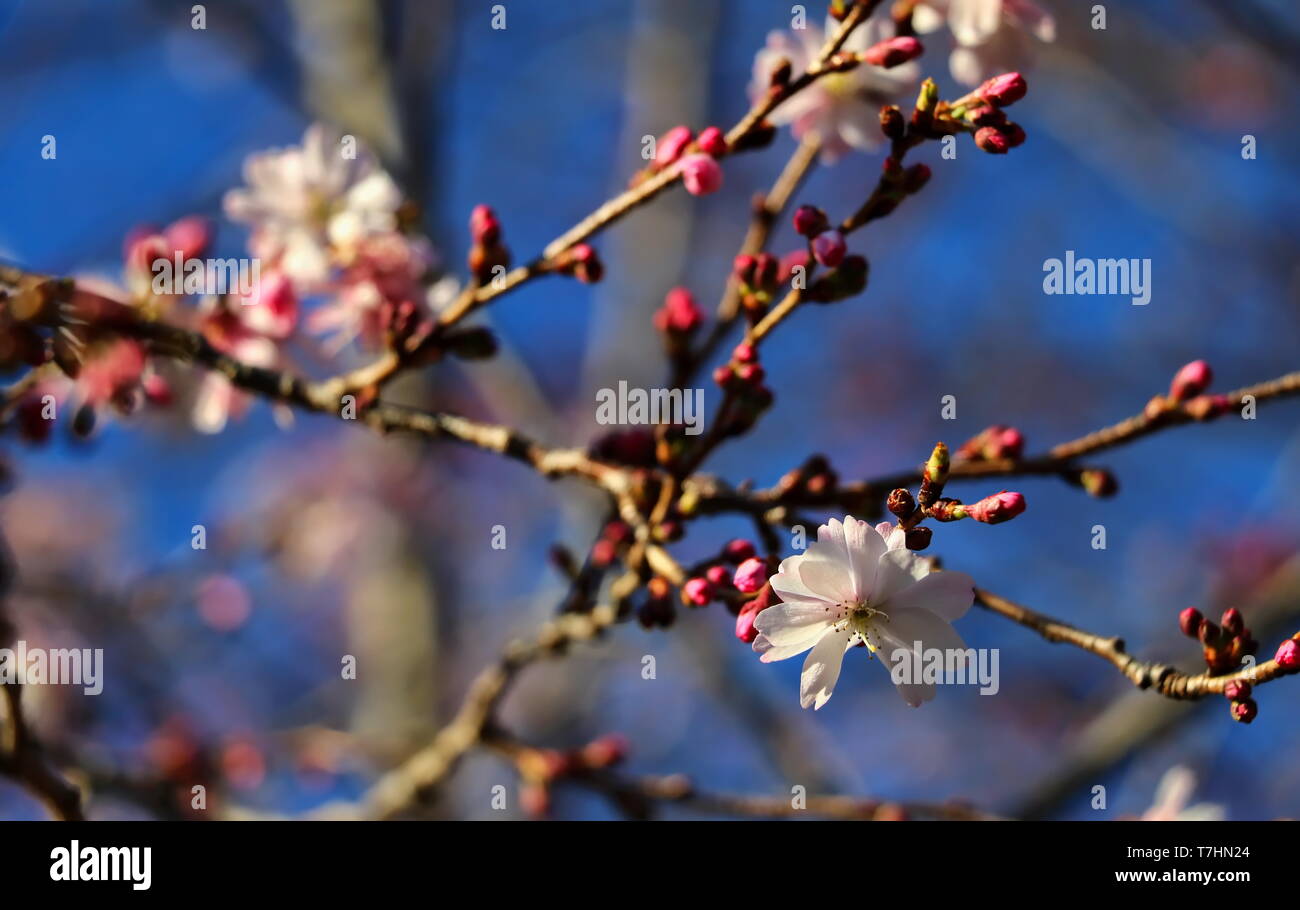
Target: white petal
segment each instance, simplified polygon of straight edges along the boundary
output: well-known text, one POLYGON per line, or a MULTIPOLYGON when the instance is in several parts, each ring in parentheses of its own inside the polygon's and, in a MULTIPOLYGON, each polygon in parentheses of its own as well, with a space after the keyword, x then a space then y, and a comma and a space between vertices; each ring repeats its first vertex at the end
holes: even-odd
POLYGON ((964 573, 948 571, 933 572, 906 586, 883 602, 872 602, 876 606, 892 616, 892 611, 919 609, 926 610, 949 622, 960 619, 972 605, 974 597, 973 579, 964 573))
POLYGON ((838 603, 855 599, 852 572, 846 554, 842 552, 838 554, 831 549, 834 545, 819 542, 810 545, 797 564, 798 578, 808 589, 821 598, 838 603))
POLYGON ((846 515, 843 523, 843 527, 857 599, 864 602, 869 596, 874 586, 879 560, 886 550, 885 541, 868 523, 846 515))
POLYGON ((813 706, 816 711, 829 700, 838 678, 849 638, 849 632, 841 630, 828 632, 819 640, 806 659, 800 680, 800 703, 803 708, 813 706))
POLYGON ((762 610, 755 619, 754 627, 774 645, 782 646, 797 643, 808 637, 812 630, 824 631, 842 618, 843 611, 826 604, 780 603, 762 610))
MULTIPOLYGON (((922 651, 931 649, 948 650, 965 650, 965 644, 949 623, 927 610, 913 609, 892 612, 887 622, 874 622, 873 629, 881 639, 879 652, 893 675, 893 668, 906 657, 899 651, 914 651, 918 641, 922 651)), ((916 707, 935 696, 935 684, 923 682, 905 682, 897 684, 898 692, 910 706, 916 707)))
POLYGON ((791 629, 783 644, 775 644, 768 636, 760 634, 753 643, 753 650, 760 655, 760 662, 767 663, 784 660, 802 653, 815 645, 820 638, 825 635, 828 627, 819 624, 803 627, 803 637, 796 637, 797 629, 791 629))
POLYGON ((903 590, 929 574, 929 564, 911 551, 904 548, 887 550, 879 559, 874 587, 870 595, 871 603, 877 604, 886 602, 903 590))
POLYGON ((812 590, 798 578, 798 564, 805 557, 801 554, 783 560, 776 574, 769 579, 773 589, 784 602, 791 603, 797 602, 804 603, 817 602, 832 603, 812 590))

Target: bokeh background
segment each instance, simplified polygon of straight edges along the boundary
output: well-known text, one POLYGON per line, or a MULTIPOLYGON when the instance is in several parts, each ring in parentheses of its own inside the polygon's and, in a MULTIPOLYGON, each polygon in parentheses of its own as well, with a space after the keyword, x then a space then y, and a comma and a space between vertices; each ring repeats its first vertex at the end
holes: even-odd
MULTIPOLYGON (((0 518, 21 572, 13 607, 28 643, 106 649, 104 695, 28 687, 34 721, 62 758, 92 773, 94 817, 158 817, 177 813, 172 786, 203 779, 223 802, 288 813, 355 796, 450 716, 474 671, 553 612, 565 587, 545 556, 554 542, 585 548, 599 524, 601 501, 573 483, 551 483, 492 455, 372 434, 304 414, 287 431, 263 404, 215 438, 193 432, 181 407, 104 425, 88 443, 59 430, 43 447, 2 440, 14 476, 0 518), (359 656, 359 680, 339 680, 340 655, 359 656), (191 550, 191 527, 207 526, 209 549, 191 550), (507 549, 490 548, 492 526, 506 526, 507 549)), ((850 242, 872 261, 871 287, 860 299, 796 313, 765 357, 777 404, 753 434, 718 451, 710 469, 767 486, 813 451, 826 453, 844 478, 870 477, 919 463, 937 438, 956 444, 993 422, 1017 425, 1036 451, 1138 411, 1186 360, 1209 359, 1225 391, 1297 368, 1297 280, 1300 11, 1283 0, 1131 0, 1109 4, 1107 30, 1090 28, 1091 3, 1042 0, 1057 19, 1057 42, 1035 45, 1029 96, 1015 110, 1030 140, 1003 159, 961 143, 955 161, 921 149, 935 176, 922 194, 850 242), (1070 248, 1080 256, 1152 259, 1153 300, 1139 308, 1123 297, 1044 296, 1042 263, 1070 248), (943 395, 957 396, 957 420, 940 419, 943 395), (1239 154, 1246 134, 1259 143, 1255 161, 1239 154)), ((515 255, 526 258, 621 187, 640 162, 641 137, 681 123, 731 125, 744 111, 753 53, 790 19, 786 0, 618 0, 561 4, 507 0, 507 29, 491 30, 489 2, 208 2, 206 31, 191 29, 191 2, 10 2, 0 3, 2 258, 42 271, 118 277, 126 232, 195 212, 219 218, 217 255, 242 255, 245 230, 218 217, 246 154, 295 143, 317 118, 369 139, 422 210, 425 227, 452 274, 463 275, 468 210, 480 201, 496 207, 515 255), (42 135, 57 136, 58 159, 41 159, 42 135)), ((531 741, 566 748, 615 730, 631 740, 630 772, 686 772, 708 789, 788 794, 790 787, 934 801, 957 798, 996 812, 1098 820, 1142 812, 1168 768, 1185 763, 1199 776, 1198 796, 1242 820, 1300 813, 1300 687, 1284 682, 1262 688, 1254 724, 1234 724, 1220 699, 1185 707, 1134 690, 1107 664, 975 609, 957 627, 972 646, 1001 648, 1001 693, 952 688, 918 710, 907 709, 878 665, 850 654, 834 698, 817 714, 798 710, 799 660, 766 666, 732 636, 732 618, 717 605, 684 613, 668 632, 623 625, 602 645, 532 669, 504 706, 506 725, 531 741), (1092 785, 1107 787, 1107 809, 1089 808, 1092 785), (644 654, 657 657, 657 680, 640 678, 644 654)), ((1117 498, 1097 501, 1053 478, 1016 480, 1031 508, 1011 524, 940 526, 933 550, 988 588, 1088 629, 1122 635, 1138 655, 1196 667, 1198 652, 1175 628, 1180 608, 1269 610, 1282 624, 1255 630, 1265 656, 1300 623, 1300 401, 1263 405, 1257 418, 1176 429, 1103 456, 1122 484, 1117 498), (1107 549, 1091 548, 1095 524, 1107 528, 1107 549)), ((671 286, 686 285, 711 307, 743 234, 749 195, 768 186, 795 143, 785 130, 771 149, 727 160, 723 191, 700 200, 676 191, 596 238, 608 271, 602 285, 540 280, 496 302, 484 316, 503 338, 503 356, 486 364, 437 366, 396 389, 400 399, 513 424, 555 445, 582 444, 595 435, 595 390, 618 382, 659 386, 666 370, 650 316, 671 286)), ((491 818, 490 787, 516 781, 497 757, 474 755, 427 812, 434 817, 491 818)), ((868 192, 880 153, 855 155, 813 174, 798 198, 838 212, 868 192)), ((736 519, 699 521, 675 551, 688 563, 751 528, 736 519)), ((557 817, 615 817, 600 796, 561 788, 557 817)), ((0 779, 0 818, 40 817, 32 799, 0 779)), ((921 62, 953 98, 943 40, 921 62)), ((784 225, 773 249, 793 247, 784 225)), ((332 369, 304 355, 309 373, 332 369)))

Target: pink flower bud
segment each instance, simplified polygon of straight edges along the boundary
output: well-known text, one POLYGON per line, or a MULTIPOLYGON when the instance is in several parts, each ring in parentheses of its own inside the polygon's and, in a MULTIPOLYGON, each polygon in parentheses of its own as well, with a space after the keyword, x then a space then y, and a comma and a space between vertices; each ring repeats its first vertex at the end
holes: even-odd
POLYGON ((862 60, 870 65, 886 68, 891 68, 902 64, 921 56, 924 50, 920 41, 914 37, 907 36, 888 39, 877 43, 862 54, 862 60))
POLYGON ((736 279, 743 284, 750 285, 754 284, 754 278, 757 261, 753 255, 747 254, 740 254, 733 260, 733 274, 736 279))
POLYGON ((1005 154, 1011 147, 1008 137, 996 127, 989 126, 978 129, 974 137, 976 145, 982 150, 991 154, 1005 154))
POLYGON ((1011 427, 1004 427, 991 434, 988 451, 989 457, 993 459, 1017 459, 1022 456, 1024 445, 1024 436, 1018 429, 1011 427))
POLYGON ((1295 672, 1300 669, 1300 642, 1293 638, 1285 641, 1279 646, 1274 658, 1280 668, 1287 672, 1295 672))
POLYGON ((688 580, 683 588, 684 597, 691 604, 698 606, 706 606, 713 598, 714 594, 712 585, 706 578, 696 577, 688 580))
POLYGON ((656 144, 656 152, 654 160, 656 167, 663 168, 677 160, 687 146, 692 141, 693 135, 691 130, 685 126, 676 126, 659 138, 656 144))
POLYGON ((978 91, 979 97, 991 104, 1001 107, 1010 105, 1024 97, 1027 91, 1027 85, 1022 75, 1016 72, 996 76, 986 81, 978 91))
POLYGON ((793 278, 796 269, 802 268, 806 271, 810 257, 806 250, 800 249, 787 254, 780 260, 778 278, 779 282, 784 283, 788 282, 793 278))
POLYGON ((497 244, 500 238, 501 225, 492 208, 486 205, 480 204, 472 210, 469 224, 472 239, 475 244, 486 246, 493 246, 497 244))
POLYGON ((174 252, 180 252, 184 259, 198 258, 208 249, 212 238, 212 230, 209 220, 201 216, 194 215, 181 218, 169 226, 164 233, 168 248, 174 252))
POLYGON ((1199 610, 1194 607, 1188 607, 1181 611, 1179 615, 1179 627, 1183 634, 1189 637, 1197 637, 1199 632, 1200 625, 1204 617, 1199 610))
POLYGON ((793 217, 793 225, 796 232, 804 237, 814 237, 827 229, 829 223, 826 214, 817 207, 809 205, 801 205, 795 211, 793 217))
POLYGON ((1221 626, 1229 636, 1237 636, 1244 630, 1244 621, 1241 612, 1234 607, 1225 611, 1221 617, 1221 626))
POLYGON ((1258 705, 1253 699, 1247 698, 1239 701, 1234 701, 1231 706, 1231 712, 1233 719, 1239 722, 1248 724, 1254 720, 1258 712, 1258 705))
POLYGON ((735 628, 735 636, 744 643, 752 643, 757 636, 758 632, 754 625, 756 617, 760 611, 756 609, 749 608, 741 610, 736 619, 735 628))
POLYGON ((666 296, 664 304, 654 315, 654 326, 662 332, 684 335, 695 331, 703 321, 704 316, 691 293, 684 288, 679 287, 671 289, 666 296))
POLYGON ((767 581, 767 567, 764 561, 756 557, 751 557, 740 564, 736 570, 733 580, 734 587, 742 593, 752 593, 758 591, 767 581))
POLYGON ((728 150, 727 142, 722 131, 717 126, 711 126, 701 131, 697 140, 697 146, 701 152, 716 158, 725 155, 728 150))
POLYGON ((698 196, 710 194, 717 191, 722 185, 722 169, 714 158, 704 154, 692 154, 681 160, 680 166, 683 183, 688 193, 698 196))
POLYGON ((1242 680, 1232 680, 1225 685, 1224 694, 1228 699, 1233 700, 1243 699, 1250 696, 1252 688, 1249 682, 1242 680))
POLYGON ((720 588, 731 588, 731 582, 732 572, 724 566, 720 565, 714 565, 707 570, 705 576, 707 580, 715 589, 720 588))
POLYGON ((843 260, 847 251, 844 235, 836 230, 828 230, 816 236, 812 242, 813 254, 817 261, 826 267, 833 268, 839 265, 843 260))
POLYGON ((1023 495, 1018 492, 1003 491, 965 507, 969 517, 981 522, 993 524, 1007 521, 1024 512, 1026 505, 1023 495))
POLYGON ((750 541, 737 538, 729 542, 723 549, 723 555, 730 563, 738 565, 756 557, 756 549, 750 541))
POLYGON ((1213 376, 1211 368, 1205 360, 1197 360, 1187 364, 1178 371, 1171 382, 1170 391, 1170 398, 1177 402, 1183 402, 1199 395, 1206 390, 1212 381, 1213 376))

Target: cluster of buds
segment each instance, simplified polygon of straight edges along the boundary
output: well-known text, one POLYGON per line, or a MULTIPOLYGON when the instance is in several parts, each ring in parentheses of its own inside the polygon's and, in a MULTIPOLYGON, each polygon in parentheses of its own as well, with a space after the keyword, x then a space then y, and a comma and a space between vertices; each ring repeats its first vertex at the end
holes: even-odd
POLYGON ((773 601, 773 592, 767 581, 776 569, 776 559, 759 557, 751 541, 737 538, 727 543, 717 555, 694 571, 704 571, 689 579, 682 588, 681 601, 689 607, 702 607, 715 600, 722 601, 736 617, 735 634, 742 642, 751 643, 757 635, 754 625, 755 617, 773 601))
POLYGON ((956 458, 967 461, 983 461, 1016 460, 1022 457, 1024 446, 1024 437, 1018 429, 1002 425, 994 425, 987 428, 961 445, 956 452, 956 458))
POLYGON ((652 176, 670 168, 676 168, 687 191, 694 195, 705 195, 717 191, 722 185, 722 171, 717 159, 726 155, 730 150, 724 133, 716 126, 707 127, 696 136, 687 126, 675 126, 655 141, 654 156, 649 165, 632 177, 631 186, 635 186, 652 176))
MULTIPOLYGON (((812 205, 802 205, 793 214, 793 224, 797 233, 808 239, 808 253, 817 264, 833 270, 817 279, 804 295, 804 299, 820 303, 835 302, 861 293, 866 287, 868 272, 868 261, 860 255, 849 255, 845 235, 841 230, 832 228, 824 211, 812 205)), ((789 256, 789 270, 793 275, 796 265, 808 266, 808 258, 805 254, 798 259, 789 256)))
POLYGON ((548 814, 551 804, 551 788, 557 782, 565 778, 581 777, 606 770, 624 761, 628 752, 628 741, 619 734, 610 734, 598 738, 575 750, 559 750, 528 747, 519 749, 514 756, 514 761, 521 780, 520 802, 523 809, 533 818, 542 818, 548 814))
POLYGON ((1197 360, 1184 365, 1173 377, 1168 395, 1156 395, 1147 404, 1144 413, 1148 420, 1156 421, 1169 414, 1180 409, 1196 420, 1210 420, 1220 416, 1232 409, 1232 402, 1227 396, 1219 394, 1205 394, 1213 378, 1212 369, 1205 360, 1197 360))
POLYGON ((510 253, 502 241, 502 227, 493 209, 486 205, 479 204, 472 211, 470 221, 471 245, 468 255, 468 268, 478 285, 486 284, 499 274, 503 274, 510 266, 510 253))
MULTIPOLYGON (((725 601, 733 613, 738 609, 740 599, 735 594, 753 593, 758 588, 750 584, 754 571, 750 563, 759 562, 754 544, 742 538, 737 538, 728 542, 715 556, 692 570, 697 573, 686 582, 681 591, 681 602, 690 607, 703 607, 715 600, 725 601), (747 567, 743 573, 739 569, 742 565, 747 567)), ((766 580, 767 575, 763 575, 758 587, 766 580)))
POLYGON ((741 254, 734 259, 732 276, 736 284, 743 313, 751 325, 759 321, 779 292, 782 280, 782 263, 769 253, 761 253, 757 255, 741 254))
MULTIPOLYGON (((887 508, 899 521, 899 526, 907 531, 907 547, 920 551, 929 545, 931 537, 929 529, 918 527, 920 521, 930 518, 943 522, 971 519, 984 523, 995 524, 1011 520, 1025 511, 1026 503, 1022 493, 1004 490, 968 505, 957 499, 941 497, 952 467, 947 445, 941 442, 936 444, 922 471, 922 481, 915 499, 907 489, 899 488, 892 491, 886 502, 887 508)), ((977 437, 966 446, 969 446, 981 437, 977 437)), ((989 431, 1006 429, 995 427, 989 431)))
POLYGON ((1201 643, 1206 664, 1211 673, 1218 674, 1229 672, 1241 666, 1243 659, 1256 653, 1258 646, 1249 629, 1245 628, 1242 614, 1234 607, 1224 612, 1218 625, 1204 616, 1195 607, 1188 607, 1179 614, 1179 626, 1184 635, 1197 639, 1201 643))
POLYGON ((714 380, 727 395, 727 403, 723 413, 719 417, 719 431, 729 436, 739 435, 747 431, 757 420, 759 416, 773 404, 774 395, 765 382, 765 372, 759 360, 757 347, 747 342, 742 342, 735 347, 730 362, 715 368, 713 375, 714 380))
POLYGON ((579 243, 559 253, 548 262, 549 269, 556 273, 570 276, 585 284, 595 284, 603 278, 604 272, 603 264, 596 250, 587 243, 579 243))
POLYGON ((989 79, 974 92, 952 105, 952 114, 963 118, 974 132, 974 141, 981 150, 993 154, 1004 154, 1023 143, 1026 137, 1022 127, 1008 119, 1004 109, 1024 97, 1027 91, 1026 83, 1021 73, 1006 73, 989 79))
POLYGON ((679 357, 688 352, 690 339, 704 322, 704 313, 689 290, 677 286, 669 291, 661 308, 654 313, 653 322, 655 327, 663 336, 666 349, 670 357, 679 357))

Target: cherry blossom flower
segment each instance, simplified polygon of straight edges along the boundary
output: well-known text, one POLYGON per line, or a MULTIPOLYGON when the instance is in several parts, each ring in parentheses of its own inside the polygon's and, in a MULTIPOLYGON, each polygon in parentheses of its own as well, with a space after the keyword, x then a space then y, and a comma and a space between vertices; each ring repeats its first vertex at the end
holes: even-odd
MULTIPOLYGON (((973 580, 965 573, 931 570, 930 563, 905 547, 905 533, 887 522, 873 527, 848 515, 842 522, 835 518, 818 529, 818 539, 804 553, 785 559, 769 583, 783 601, 759 613, 754 623, 759 633, 752 646, 764 662, 783 660, 810 650, 801 676, 800 706, 820 709, 832 695, 846 650, 863 644, 873 653, 880 652, 891 668, 920 642, 922 649, 964 649, 964 644, 950 624, 964 615, 973 602, 973 580)), ((907 703, 914 707, 935 697, 935 683, 898 683, 899 692, 907 703)))
MULTIPOLYGON (((776 108, 768 119, 776 125, 790 124, 796 139, 815 132, 823 141, 822 160, 828 163, 835 161, 851 149, 868 150, 878 147, 884 141, 879 124, 879 109, 882 104, 894 101, 917 81, 919 69, 913 61, 888 69, 863 64, 847 72, 824 76, 776 108)), ((751 99, 757 100, 768 92, 772 73, 782 60, 788 60, 796 74, 805 71, 814 63, 827 35, 839 26, 829 17, 825 30, 811 24, 790 33, 775 31, 769 34, 766 46, 756 54, 750 90, 751 99)), ((873 18, 853 31, 842 49, 848 52, 864 52, 892 34, 883 18, 873 18)))
POLYGON ((1055 20, 1032 0, 922 0, 913 11, 913 25, 918 33, 927 34, 947 24, 957 45, 949 57, 949 68, 954 79, 965 85, 974 85, 1002 71, 1019 68, 1031 54, 1029 34, 1045 43, 1055 41, 1055 20))
POLYGON ((1140 818, 1145 821, 1220 821, 1225 819, 1225 808, 1219 804, 1203 803, 1187 806, 1196 782, 1192 771, 1184 766, 1174 766, 1167 771, 1157 786, 1155 802, 1140 818))
MULTIPOLYGON (((298 303, 291 286, 283 275, 272 273, 263 277, 248 297, 206 298, 201 305, 201 329, 208 341, 221 351, 245 364, 271 369, 280 366, 283 359, 281 344, 291 336, 298 323, 298 303)), ((247 408, 249 397, 235 388, 225 376, 209 371, 201 380, 192 412, 192 423, 202 433, 216 433, 224 429, 229 417, 241 415, 247 408)))
POLYGON ((307 329, 314 333, 335 333, 331 348, 337 350, 355 338, 371 349, 379 345, 398 308, 405 307, 423 315, 428 313, 432 296, 424 287, 423 280, 434 259, 431 248, 425 242, 393 231, 371 236, 360 242, 351 261, 340 276, 335 297, 311 313, 307 320, 307 329))
POLYGON ((332 262, 341 259, 346 262, 359 244, 369 235, 395 230, 401 195, 395 183, 366 150, 356 146, 354 157, 345 157, 341 135, 317 123, 306 130, 302 145, 252 155, 244 162, 245 187, 227 192, 224 202, 225 213, 233 220, 250 224, 254 231, 249 245, 254 255, 288 275, 301 291, 316 289, 327 280, 332 262))

